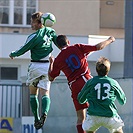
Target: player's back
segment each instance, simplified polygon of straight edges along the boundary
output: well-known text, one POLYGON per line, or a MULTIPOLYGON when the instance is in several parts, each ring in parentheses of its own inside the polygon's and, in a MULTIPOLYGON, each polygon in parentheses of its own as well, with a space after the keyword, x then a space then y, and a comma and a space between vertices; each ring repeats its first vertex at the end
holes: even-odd
POLYGON ((95 115, 107 117, 111 117, 115 115, 117 115, 117 109, 114 102, 115 101, 117 96, 116 95, 116 91, 121 88, 120 87, 117 82, 113 79, 107 76, 97 76, 95 77, 89 81, 88 81, 86 86, 89 92, 87 96, 88 101, 90 105, 88 109, 89 114, 91 115, 95 115))
POLYGON ((55 32, 52 28, 47 27, 43 27, 45 28, 42 28, 37 31, 31 35, 30 36, 29 38, 33 38, 28 42, 31 48, 30 47, 31 51, 31 58, 35 60, 39 60, 49 55, 49 53, 51 53, 53 49, 52 46, 52 42, 54 37, 56 37, 56 33, 55 32))
POLYGON ((60 68, 59 69, 63 71, 63 72, 66 76, 69 82, 73 80, 74 80, 80 76, 84 73, 86 72, 90 73, 90 71, 88 69, 87 56, 85 56, 85 53, 79 49, 76 45, 71 45, 73 46, 69 46, 63 49, 62 50, 59 54, 56 59, 56 66, 60 68))

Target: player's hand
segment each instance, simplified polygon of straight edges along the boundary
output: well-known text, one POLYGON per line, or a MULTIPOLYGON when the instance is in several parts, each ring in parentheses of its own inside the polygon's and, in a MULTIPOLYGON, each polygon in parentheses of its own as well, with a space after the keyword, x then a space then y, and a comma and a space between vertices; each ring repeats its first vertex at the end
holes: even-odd
POLYGON ((11 56, 11 54, 8 56, 12 59, 13 59, 15 58, 11 56))
POLYGON ((115 41, 115 38, 112 36, 111 36, 107 39, 109 40, 113 41, 111 43, 115 41))
POLYGON ((54 61, 54 56, 50 56, 49 59, 50 63, 53 63, 54 61))

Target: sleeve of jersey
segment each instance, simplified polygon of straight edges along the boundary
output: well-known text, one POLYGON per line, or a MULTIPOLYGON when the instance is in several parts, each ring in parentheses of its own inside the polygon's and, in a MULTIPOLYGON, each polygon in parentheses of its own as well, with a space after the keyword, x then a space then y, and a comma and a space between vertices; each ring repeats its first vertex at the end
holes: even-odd
POLYGON ((122 105, 126 103, 126 97, 124 92, 120 86, 117 82, 117 80, 115 84, 116 84, 116 94, 118 102, 122 105))
POLYGON ((17 50, 11 53, 11 56, 14 57, 22 55, 31 49, 33 48, 31 47, 34 47, 33 43, 34 45, 33 41, 34 42, 36 38, 36 34, 34 34, 36 33, 32 34, 29 36, 28 37, 24 45, 22 46, 17 50))
POLYGON ((87 44, 77 44, 76 46, 80 48, 80 50, 84 53, 89 54, 90 52, 97 51, 97 47, 95 46, 94 46, 87 44))
POLYGON ((87 97, 86 97, 88 93, 88 91, 89 87, 88 89, 89 80, 84 86, 80 92, 79 93, 77 98, 80 104, 85 104, 83 103, 87 102, 87 97))

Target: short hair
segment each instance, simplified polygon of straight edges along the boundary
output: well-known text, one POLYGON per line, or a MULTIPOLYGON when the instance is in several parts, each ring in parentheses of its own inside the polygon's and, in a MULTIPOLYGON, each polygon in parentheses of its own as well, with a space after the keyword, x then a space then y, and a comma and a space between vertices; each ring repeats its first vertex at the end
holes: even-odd
POLYGON ((66 44, 67 46, 68 41, 67 37, 64 35, 58 35, 57 40, 56 38, 57 46, 61 48, 63 48, 66 44))
POLYGON ((96 70, 99 76, 104 76, 108 74, 110 70, 111 63, 108 59, 104 57, 100 57, 96 63, 96 70))
POLYGON ((41 17, 43 13, 41 12, 36 12, 31 15, 32 20, 35 20, 39 22, 37 23, 41 23, 41 17))

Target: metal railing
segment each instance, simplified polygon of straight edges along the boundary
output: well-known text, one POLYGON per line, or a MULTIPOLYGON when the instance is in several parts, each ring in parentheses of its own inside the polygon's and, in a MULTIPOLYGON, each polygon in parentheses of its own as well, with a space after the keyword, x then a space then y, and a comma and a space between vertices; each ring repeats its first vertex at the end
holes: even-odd
MULTIPOLYGON (((0 84, 0 117, 4 117, 21 118, 23 116, 33 116, 30 106, 30 93, 28 87, 25 83, 21 85, 9 84, 0 84)), ((41 106, 41 99, 39 94, 40 108, 41 106)), ((41 114, 41 109, 39 111, 41 114)))
POLYGON ((19 118, 21 117, 22 107, 21 109, 22 103, 22 85, 14 85, 0 84, 0 117, 8 117, 19 118))

